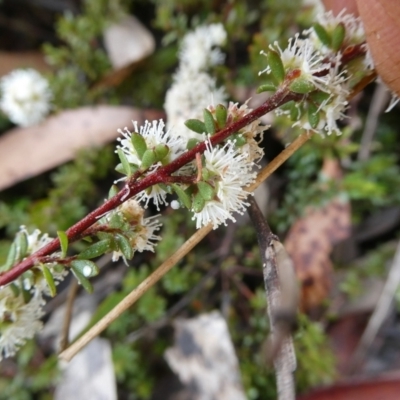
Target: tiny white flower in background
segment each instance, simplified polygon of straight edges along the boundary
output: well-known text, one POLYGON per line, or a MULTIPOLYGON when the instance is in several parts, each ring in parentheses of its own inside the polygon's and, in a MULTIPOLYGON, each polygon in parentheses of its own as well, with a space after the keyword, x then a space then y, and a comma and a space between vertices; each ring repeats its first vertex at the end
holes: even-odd
POLYGON ((195 71, 203 70, 211 66, 223 63, 225 56, 216 46, 221 46, 225 43, 227 35, 225 30, 221 24, 214 24, 206 26, 201 26, 197 28, 192 32, 188 33, 183 39, 180 54, 180 58, 181 64, 195 71))
POLYGON ((44 301, 41 296, 36 294, 27 302, 25 302, 22 293, 16 295, 8 285, 0 290, 0 323, 1 327, 0 334, 0 361, 4 358, 12 356, 15 354, 19 347, 25 343, 27 339, 31 339, 42 327, 42 323, 40 319, 44 314, 42 308, 44 301))
POLYGON ((226 104, 227 95, 223 87, 217 87, 216 80, 208 74, 204 72, 195 72, 187 68, 180 68, 174 77, 174 83, 167 92, 164 107, 167 115, 168 127, 173 129, 176 134, 183 137, 187 140, 193 138, 200 140, 205 140, 205 135, 198 134, 185 127, 184 122, 188 119, 192 118, 203 119, 203 110, 210 104, 226 104))
MULTIPOLYGON (((348 13, 347 14, 344 8, 339 14, 335 15, 330 11, 317 14, 316 21, 323 26, 328 33, 330 33, 341 23, 345 28, 345 37, 343 42, 343 46, 355 45, 365 42, 365 32, 364 27, 360 18, 348 13)), ((320 42, 313 28, 310 28, 304 31, 305 34, 309 34, 310 39, 314 42, 319 51, 326 53, 330 53, 332 50, 327 47, 320 42)))
POLYGON ((321 0, 303 0, 302 2, 304 7, 313 7, 313 16, 315 17, 317 14, 325 12, 324 11, 324 6, 321 0))
POLYGON ((179 52, 180 64, 173 78, 173 83, 171 87, 167 92, 164 107, 166 111, 168 124, 169 128, 173 127, 176 133, 187 140, 193 138, 199 140, 205 140, 205 135, 198 134, 188 129, 183 123, 188 119, 202 119, 203 115, 203 110, 210 104, 226 104, 227 95, 225 89, 217 86, 217 81, 206 72, 209 68, 224 61, 224 55, 217 47, 221 46, 226 42, 227 36, 226 32, 222 24, 212 24, 207 26, 201 26, 189 33, 183 38, 180 53, 179 52))
POLYGON ((51 106, 50 102, 52 98, 48 82, 40 73, 32 69, 21 69, 13 71, 1 79, 0 84, 1 95, 0 108, 8 117, 14 123, 23 126, 28 126, 36 124, 43 120, 50 110, 51 106))
MULTIPOLYGON (((126 221, 131 225, 132 231, 128 233, 130 243, 134 251, 142 252, 147 250, 153 252, 157 241, 161 240, 161 237, 155 234, 161 227, 162 224, 156 219, 159 215, 147 218, 144 218, 144 213, 145 211, 135 199, 129 199, 120 206, 114 211, 121 214, 126 221)), ((122 253, 118 251, 114 251, 112 259, 113 261, 117 261, 120 257, 124 257, 122 253)), ((109 214, 107 218, 112 217, 109 214)))
POLYGON ((199 228, 212 222, 214 230, 222 223, 226 224, 227 219, 235 220, 232 214, 236 212, 242 214, 249 204, 245 200, 250 193, 242 189, 254 181, 256 174, 250 170, 251 164, 247 160, 247 155, 244 153, 239 153, 233 142, 228 141, 223 147, 213 147, 210 142, 207 142, 207 149, 204 153, 205 163, 204 167, 214 175, 214 183, 217 187, 217 198, 207 202, 201 212, 194 213, 193 219, 196 219, 196 227, 199 228))

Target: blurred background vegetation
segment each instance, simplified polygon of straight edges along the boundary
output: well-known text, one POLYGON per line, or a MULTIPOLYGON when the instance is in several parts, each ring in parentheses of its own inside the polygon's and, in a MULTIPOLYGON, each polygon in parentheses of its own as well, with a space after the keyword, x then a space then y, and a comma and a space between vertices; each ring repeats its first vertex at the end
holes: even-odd
MULTIPOLYGON (((68 0, 53 2, 39 0, 21 1, 3 0, 0 4, 1 50, 10 52, 41 51, 51 69, 46 72, 54 95, 54 111, 78 108, 86 105, 123 104, 162 110, 166 93, 178 62, 179 42, 187 32, 199 25, 220 22, 227 29, 226 62, 215 71, 221 84, 225 85, 231 100, 244 102, 261 82, 258 72, 265 67, 260 51, 276 40, 285 45, 288 37, 312 24, 313 7, 290 1, 261 0, 200 1, 68 0), (126 14, 135 15, 152 33, 156 41, 156 51, 140 63, 117 83, 108 84, 106 79, 113 71, 103 43, 103 31, 126 14)), ((358 154, 375 87, 372 85, 350 103, 349 118, 342 121, 343 136, 315 137, 295 154, 268 182, 268 200, 262 203, 273 231, 283 238, 292 225, 311 207, 322 207, 339 194, 351 202, 352 236, 334 250, 335 278, 331 278, 337 291, 321 307, 317 315, 300 314, 295 340, 298 360, 296 379, 299 392, 334 381, 340 373, 334 353, 330 348, 329 325, 339 318, 329 305, 338 298, 352 299, 362 293, 366 279, 384 279, 387 262, 394 254, 393 244, 399 232, 400 183, 398 125, 398 113, 384 114, 379 119, 370 155, 362 160, 358 154), (323 175, 322 165, 328 157, 339 161, 342 177, 339 181, 323 175), (380 228, 371 221, 376 230, 362 225, 369 221, 382 220, 388 214, 389 222, 380 228)), ((219 308, 228 322, 239 361, 244 386, 249 399, 275 399, 274 372, 262 361, 261 352, 268 331, 261 265, 255 231, 244 217, 236 225, 214 231, 157 285, 108 328, 104 335, 112 342, 114 365, 120 399, 151 399, 158 382, 170 374, 162 353, 172 343, 173 331, 171 323, 176 316, 188 317, 219 308)), ((117 160, 112 143, 101 148, 81 150, 73 161, 2 191, 0 195, 0 264, 4 262, 8 247, 20 225, 37 228, 55 237, 57 230, 68 228, 105 199, 110 186, 118 176, 114 169, 117 160)), ((56 357, 45 337, 26 344, 16 357, 0 363, 0 399, 50 399, 59 375, 56 357)), ((96 295, 100 305, 93 317, 92 324, 128 293, 194 232, 194 225, 185 213, 166 208, 162 213, 162 238, 154 254, 137 254, 129 268, 106 263, 96 281, 104 279, 106 270, 119 269, 123 276, 119 284, 112 284, 105 293, 96 295)), ((263 143, 267 160, 271 160, 300 133, 288 121, 276 116, 271 129, 265 133, 263 143)), ((0 132, 6 132, 13 127, 5 116, 0 116, 0 132)), ((59 288, 61 292, 67 290, 68 281, 59 288)), ((149 213, 157 213, 150 207, 149 213)))

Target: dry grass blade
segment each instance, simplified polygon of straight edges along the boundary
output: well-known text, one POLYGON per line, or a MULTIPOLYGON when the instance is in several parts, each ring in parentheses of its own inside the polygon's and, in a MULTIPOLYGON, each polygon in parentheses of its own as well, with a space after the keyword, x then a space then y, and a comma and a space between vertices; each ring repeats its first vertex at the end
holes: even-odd
MULTIPOLYGON (((110 325, 114 320, 131 306, 148 290, 157 282, 178 262, 206 236, 212 229, 212 223, 200 229, 191 237, 167 260, 163 263, 148 277, 129 294, 116 306, 96 324, 68 348, 59 354, 60 358, 67 361, 71 360, 81 349, 110 325)), ((250 191, 254 190, 313 135, 309 133, 305 133, 301 135, 264 168, 259 174, 255 183, 249 186, 246 190, 250 191)))

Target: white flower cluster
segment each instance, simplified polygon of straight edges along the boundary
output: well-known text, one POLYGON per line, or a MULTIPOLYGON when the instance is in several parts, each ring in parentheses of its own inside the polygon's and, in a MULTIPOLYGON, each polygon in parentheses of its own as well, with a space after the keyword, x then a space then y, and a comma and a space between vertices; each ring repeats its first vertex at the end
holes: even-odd
MULTIPOLYGON (((373 66, 371 59, 365 40, 364 30, 361 20, 343 12, 335 17, 331 11, 317 16, 318 24, 304 32, 304 38, 297 35, 289 41, 287 48, 283 49, 276 43, 269 48, 278 54, 282 62, 286 77, 291 73, 297 74, 290 87, 292 91, 302 94, 310 94, 315 97, 309 102, 298 103, 290 108, 286 107, 276 110, 278 115, 283 114, 289 115, 294 122, 293 126, 299 126, 307 130, 312 130, 320 133, 324 131, 328 134, 334 132, 340 135, 340 130, 337 125, 337 120, 343 118, 347 105, 347 98, 355 79, 369 74, 373 66), (364 57, 360 57, 360 61, 356 66, 358 75, 353 77, 352 70, 342 68, 342 58, 346 50, 354 47, 359 44, 368 54, 364 57)), ((271 64, 261 73, 272 74, 271 64)), ((261 53, 268 57, 268 53, 261 53)))
MULTIPOLYGON (((138 127, 136 120, 133 122, 134 126, 134 133, 139 133, 145 141, 148 149, 153 149, 160 145, 164 145, 168 149, 168 153, 165 159, 166 162, 172 162, 177 156, 181 154, 185 148, 186 142, 183 138, 177 135, 172 135, 171 130, 166 131, 164 122, 160 119, 159 121, 145 122, 144 126, 138 127)), ((132 140, 132 134, 126 126, 124 130, 117 130, 124 137, 116 139, 120 142, 120 148, 126 156, 127 160, 138 168, 142 166, 142 159, 133 145, 132 140)), ((153 185, 148 191, 144 191, 139 194, 136 199, 145 202, 145 207, 147 208, 149 200, 152 199, 157 208, 161 205, 166 204, 166 191, 158 185, 153 185)), ((162 165, 160 161, 150 166, 150 171, 154 171, 162 165)))
POLYGON ((13 71, 1 79, 0 84, 1 95, 0 106, 1 110, 5 113, 12 122, 21 126, 30 126, 41 122, 50 111, 51 105, 52 94, 49 87, 48 81, 38 72, 32 69, 19 69, 13 71))
POLYGON ((249 204, 245 201, 249 193, 243 189, 254 181, 256 175, 252 170, 253 164, 247 161, 248 154, 244 152, 239 152, 234 142, 229 141, 222 147, 213 147, 210 142, 206 142, 207 148, 204 154, 205 163, 204 168, 210 176, 209 183, 211 182, 216 190, 216 195, 210 200, 205 202, 204 206, 200 212, 194 212, 193 220, 195 218, 197 229, 212 222, 214 230, 221 224, 226 224, 226 220, 229 219, 235 222, 233 215, 236 212, 243 214, 249 204))
POLYGON ((205 70, 211 66, 223 63, 225 57, 219 48, 225 44, 227 37, 226 32, 221 23, 204 26, 200 26, 185 36, 182 42, 180 53, 180 58, 181 66, 194 71, 198 71, 205 70))
POLYGON ((190 118, 200 118, 202 115, 202 110, 211 103, 218 104, 225 104, 227 96, 224 89, 218 86, 216 80, 208 74, 208 70, 215 65, 220 64, 224 61, 224 55, 219 49, 225 42, 227 36, 222 24, 210 24, 212 25, 198 27, 194 32, 189 33, 184 37, 179 55, 180 57, 180 63, 177 71, 173 78, 173 84, 166 94, 166 100, 164 105, 167 115, 168 127, 174 127, 175 131, 182 136, 204 140, 205 138, 189 130, 183 123, 190 118))
MULTIPOLYGON (((244 201, 249 194, 244 188, 254 181, 255 175, 253 168, 263 155, 263 151, 259 146, 257 140, 265 127, 260 126, 260 120, 257 120, 240 130, 229 141, 221 145, 213 146, 207 141, 207 150, 204 152, 201 167, 196 160, 181 168, 175 176, 178 183, 180 178, 187 178, 192 179, 193 184, 185 183, 179 184, 182 191, 189 190, 188 198, 191 206, 186 205, 194 214, 198 228, 211 222, 214 228, 221 224, 225 224, 227 219, 235 220, 233 216, 235 212, 243 213, 248 204, 244 201), (199 197, 199 184, 206 188, 207 193, 199 197)), ((144 126, 139 128, 135 122, 135 130, 141 134, 145 141, 148 149, 155 148, 159 145, 166 145, 173 159, 185 149, 189 139, 184 140, 173 128, 166 131, 162 121, 153 121, 152 123, 146 122, 144 126)), ((133 197, 140 202, 144 202, 146 207, 151 199, 157 207, 162 204, 166 204, 166 197, 172 190, 165 185, 154 185, 133 197)), ((142 161, 132 141, 132 133, 127 130, 119 132, 123 135, 120 147, 129 162, 139 167, 142 161)), ((226 110, 226 124, 229 124, 243 117, 252 111, 246 104, 240 106, 236 103, 230 103, 226 110)), ((208 111, 216 118, 217 111, 215 106, 209 106, 208 111)), ((156 171, 161 164, 156 162, 148 171, 156 171)), ((174 208, 179 208, 175 201, 174 208)))
MULTIPOLYGON (((39 319, 44 315, 43 308, 45 301, 44 296, 50 294, 50 290, 42 272, 39 267, 35 267, 23 274, 20 280, 15 281, 9 285, 1 288, 0 293, 0 359, 13 356, 20 346, 24 344, 27 339, 31 339, 42 327, 42 323, 39 319)), ((26 235, 28 247, 25 255, 29 255, 43 247, 52 240, 47 234, 41 235, 40 231, 36 230, 31 234, 28 233, 25 227, 21 227, 19 234, 26 235)), ((46 264, 46 266, 50 271, 56 284, 63 280, 67 272, 64 268, 58 269, 56 265, 46 264)), ((18 247, 15 251, 19 252, 18 247)))

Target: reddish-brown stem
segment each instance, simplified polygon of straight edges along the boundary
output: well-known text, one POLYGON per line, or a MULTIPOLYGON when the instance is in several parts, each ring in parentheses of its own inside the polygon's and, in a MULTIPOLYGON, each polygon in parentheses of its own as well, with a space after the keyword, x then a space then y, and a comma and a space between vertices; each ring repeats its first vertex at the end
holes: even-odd
MULTIPOLYGON (((206 149, 206 141, 198 144, 190 150, 185 152, 175 160, 169 164, 160 168, 142 179, 138 180, 142 172, 137 172, 131 176, 122 190, 95 210, 67 230, 66 233, 70 243, 78 239, 84 231, 97 222, 99 218, 111 211, 125 201, 143 190, 156 184, 174 181, 175 177, 171 177, 173 173, 177 171, 183 166, 195 159, 197 154, 202 154, 206 149)), ((222 142, 230 136, 262 116, 291 100, 298 100, 300 96, 289 91, 288 85, 284 83, 271 97, 260 106, 237 121, 227 126, 208 139, 212 146, 222 142)), ((37 260, 58 250, 60 246, 59 238, 56 238, 38 251, 25 259, 8 271, 0 274, 0 287, 11 282, 34 265, 37 260)), ((365 52, 363 44, 349 47, 343 52, 342 63, 345 64, 365 52)), ((287 80, 295 79, 295 76, 286 76, 287 80)), ((321 73, 327 73, 327 71, 321 73)))
MULTIPOLYGON (((145 189, 151 186, 168 181, 172 174, 177 171, 183 166, 195 159, 197 153, 203 153, 206 149, 206 142, 201 142, 192 149, 185 152, 175 160, 169 164, 159 169, 138 181, 136 174, 128 180, 124 188, 114 196, 99 207, 90 213, 66 231, 69 242, 75 241, 88 228, 99 220, 103 216, 133 196, 145 189)), ((282 87, 265 102, 260 106, 239 120, 229 125, 214 135, 209 140, 213 146, 223 141, 233 134, 267 113, 275 109, 288 101, 292 100, 291 94, 286 85, 282 85, 282 87)), ((14 280, 23 273, 31 268, 39 258, 53 253, 60 248, 60 243, 58 238, 56 238, 35 253, 25 259, 8 271, 0 274, 0 286, 6 285, 14 280)))

